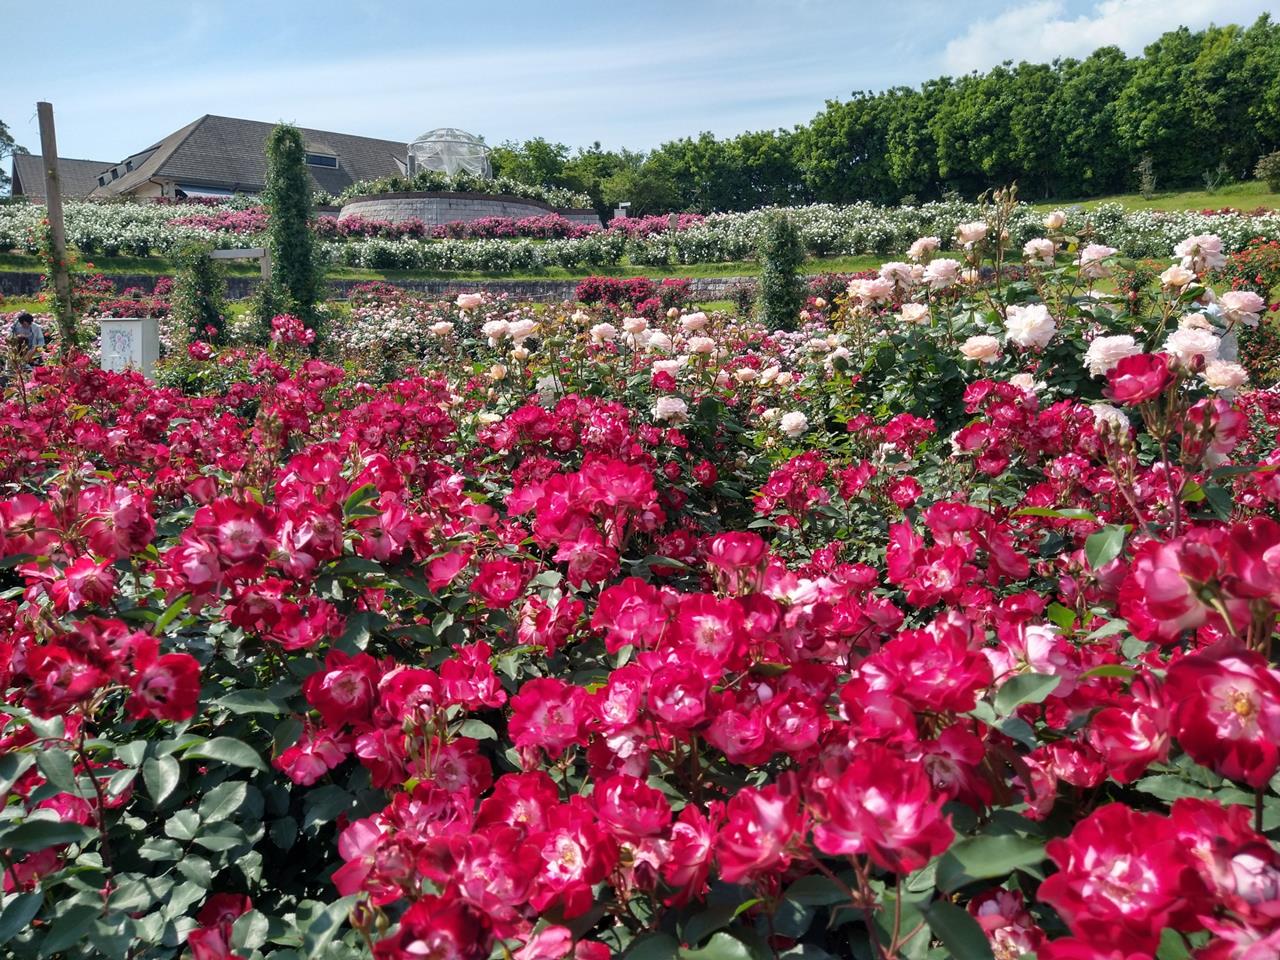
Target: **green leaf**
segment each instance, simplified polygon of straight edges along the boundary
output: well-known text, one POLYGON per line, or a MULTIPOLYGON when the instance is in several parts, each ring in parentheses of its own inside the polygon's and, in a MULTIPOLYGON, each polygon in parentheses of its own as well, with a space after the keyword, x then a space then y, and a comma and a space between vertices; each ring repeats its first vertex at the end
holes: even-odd
POLYGON ((304 900, 299 905, 297 913, 297 923, 303 932, 303 956, 309 958, 318 958, 324 955, 326 948, 347 918, 352 907, 358 899, 358 895, 350 895, 327 905, 304 900))
POLYGON ((1088 511, 1082 509, 1072 508, 1055 509, 1039 507, 1029 507, 1016 510, 1011 515, 1015 517, 1021 517, 1025 516, 1075 520, 1096 521, 1097 517, 1088 511))
POLYGON ((67 750, 56 747, 43 750, 37 755, 37 764, 41 772, 50 783, 64 792, 74 794, 78 793, 73 759, 67 750))
POLYGON ((497 740, 497 733, 492 726, 479 720, 469 719, 462 723, 458 732, 460 736, 478 740, 497 740))
POLYGON ((34 891, 26 893, 12 894, 6 897, 0 910, 0 945, 7 943, 15 936, 25 930, 31 921, 39 912, 43 899, 41 892, 34 891))
POLYGON ((664 933, 654 933, 638 938, 632 942, 623 955, 624 960, 671 960, 678 955, 681 946, 673 937, 664 933))
POLYGON ((184 593, 171 603, 163 612, 156 621, 153 627, 153 633, 160 636, 171 622, 182 614, 192 599, 192 595, 184 593))
POLYGON ((375 484, 369 483, 357 488, 350 493, 344 504, 343 511, 346 518, 375 516, 380 512, 366 505, 375 500, 380 496, 375 484))
POLYGON ((1086 558, 1093 569, 1097 570, 1119 557, 1123 549, 1129 527, 1121 525, 1108 525, 1086 538, 1085 549, 1086 558))
POLYGON ((751 952, 745 943, 730 934, 723 932, 716 932, 705 947, 698 949, 681 948, 676 955, 683 960, 754 960, 751 952))
POLYGON ((241 767, 265 771, 267 767, 258 752, 242 741, 231 737, 216 737, 202 743, 194 745, 186 750, 183 755, 183 759, 205 759, 218 761, 241 767))
POLYGON ((976 920, 965 910, 949 901, 940 899, 929 905, 924 912, 932 932, 948 950, 948 956, 956 960, 995 960, 988 938, 976 920))
POLYGON ((693 945, 698 944, 710 934, 727 926, 737 915, 739 904, 731 902, 720 902, 718 903, 709 903, 704 911, 693 915, 684 925, 680 932, 683 942, 693 945))
POLYGON ((332 822, 342 813, 351 809, 354 799, 348 791, 337 785, 327 785, 307 791, 304 799, 302 827, 304 831, 315 826, 332 822))
POLYGON ((77 904, 69 907, 58 915, 50 918, 49 931, 40 945, 41 956, 49 956, 63 950, 83 940, 100 912, 101 907, 90 904, 77 904))
POLYGON ((186 809, 176 811, 166 822, 163 830, 166 835, 181 842, 191 841, 196 835, 199 828, 199 818, 195 811, 186 809))
POLYGON ((834 880, 819 874, 811 874, 795 880, 783 894, 784 898, 809 906, 827 906, 848 901, 849 896, 834 880))
POLYGON ((1028 703, 1041 703, 1061 682, 1061 676, 1033 673, 1015 675, 1005 682, 996 693, 994 704, 996 712, 1001 715, 1008 715, 1021 705, 1028 703))
POLYGON ((1139 672, 1134 668, 1123 664, 1105 664, 1090 669, 1081 674, 1082 679, 1094 677, 1131 678, 1139 672))
POLYGON ((203 797, 198 808, 199 817, 206 823, 214 823, 231 817, 245 802, 248 786, 245 781, 228 781, 216 786, 203 797))
POLYGON ((97 834, 91 828, 70 822, 62 822, 46 819, 30 819, 0 832, 0 847, 8 848, 16 852, 30 852, 70 843, 82 843, 97 834))
POLYGON ((232 691, 214 701, 212 705, 224 708, 238 715, 257 713, 279 715, 286 712, 285 705, 277 701, 268 690, 248 689, 241 689, 232 691))
POLYGON ((250 910, 235 920, 232 930, 232 947, 237 950, 251 951, 263 946, 266 942, 269 931, 269 922, 266 916, 256 910, 250 910))
POLYGON ((146 760, 142 769, 144 783, 155 807, 159 808, 171 794, 179 782, 181 772, 180 763, 170 755, 146 760))
POLYGON ((1016 869, 1033 866, 1043 861, 1045 856, 1043 843, 1014 833, 995 836, 980 836, 962 840, 953 845, 939 860, 937 871, 937 887, 946 892, 952 892, 971 881, 1005 876, 1016 869))

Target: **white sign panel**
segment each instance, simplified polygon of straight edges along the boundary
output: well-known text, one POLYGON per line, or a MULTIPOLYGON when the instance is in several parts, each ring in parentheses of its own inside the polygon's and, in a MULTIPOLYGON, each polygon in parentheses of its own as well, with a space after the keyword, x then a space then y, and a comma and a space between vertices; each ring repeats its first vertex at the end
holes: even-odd
POLYGON ((154 376, 154 367, 159 355, 158 323, 155 318, 110 318, 101 320, 101 369, 118 372, 130 369, 136 370, 148 377, 154 376))

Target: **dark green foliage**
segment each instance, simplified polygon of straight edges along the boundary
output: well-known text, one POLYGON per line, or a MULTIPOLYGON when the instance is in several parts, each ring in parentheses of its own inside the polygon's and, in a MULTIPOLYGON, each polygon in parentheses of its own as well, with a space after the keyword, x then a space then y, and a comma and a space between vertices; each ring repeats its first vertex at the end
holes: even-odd
POLYGON ((288 312, 290 308, 286 298, 275 281, 264 281, 257 286, 250 299, 249 311, 255 320, 251 335, 253 342, 264 345, 268 342, 271 332, 271 321, 276 316, 288 312))
POLYGON ((305 162, 305 146, 300 130, 290 125, 282 124, 274 128, 267 141, 267 182, 263 197, 269 214, 268 244, 272 260, 272 275, 291 311, 309 327, 314 327, 316 322, 315 306, 321 295, 321 273, 316 255, 314 235, 308 225, 312 211, 312 186, 305 162))
POLYGON ((220 263, 209 257, 211 245, 194 243, 181 247, 174 259, 177 267, 171 299, 172 314, 179 328, 188 331, 193 338, 216 344, 225 343, 225 273, 220 263))
POLYGON ((1254 173, 1257 178, 1265 181, 1272 192, 1280 192, 1280 151, 1275 151, 1264 156, 1258 160, 1254 173))
POLYGON ((928 201, 955 191, 969 199, 994 186, 1018 182, 1022 198, 1083 197, 1125 192, 1138 186, 1137 166, 1146 155, 1161 189, 1198 188, 1204 173, 1224 166, 1226 180, 1246 177, 1259 157, 1280 147, 1280 26, 1264 15, 1249 27, 1212 27, 1196 33, 1183 28, 1164 34, 1139 57, 1128 57, 1117 47, 1103 47, 1082 60, 1064 59, 1048 64, 1003 64, 986 72, 927 81, 918 88, 899 87, 830 101, 809 124, 790 130, 755 131, 722 140, 706 133, 669 142, 646 154, 589 149, 571 156, 568 147, 538 139, 504 145, 493 152, 496 173, 588 193, 603 216, 619 201, 630 201, 633 215, 680 211, 709 212, 818 201, 895 203, 907 194, 928 201))
POLYGON ((800 273, 804 258, 804 249, 795 225, 788 216, 779 212, 771 218, 765 229, 759 252, 761 267, 758 291, 759 316, 770 329, 795 329, 805 301, 805 292, 800 273))

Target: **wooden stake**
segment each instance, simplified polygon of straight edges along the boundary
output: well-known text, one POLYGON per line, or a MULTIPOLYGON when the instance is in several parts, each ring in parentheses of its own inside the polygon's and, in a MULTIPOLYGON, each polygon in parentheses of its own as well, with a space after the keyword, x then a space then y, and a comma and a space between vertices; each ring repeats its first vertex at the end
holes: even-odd
POLYGON ((67 265, 66 242, 55 130, 52 104, 38 101, 37 107, 46 190, 46 207, 50 230, 53 263, 52 268, 56 302, 55 306, 59 335, 59 351, 63 356, 76 342, 75 319, 72 312, 70 281, 67 265))

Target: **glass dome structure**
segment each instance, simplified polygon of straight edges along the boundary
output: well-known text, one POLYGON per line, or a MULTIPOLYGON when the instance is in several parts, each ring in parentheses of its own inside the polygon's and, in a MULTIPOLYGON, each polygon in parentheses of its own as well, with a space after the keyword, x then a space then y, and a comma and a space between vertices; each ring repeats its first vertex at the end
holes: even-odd
POLYGON ((423 134, 408 145, 408 157, 411 169, 439 171, 451 175, 463 172, 486 178, 492 178, 492 170, 489 158, 490 148, 478 137, 456 128, 438 128, 423 134))

